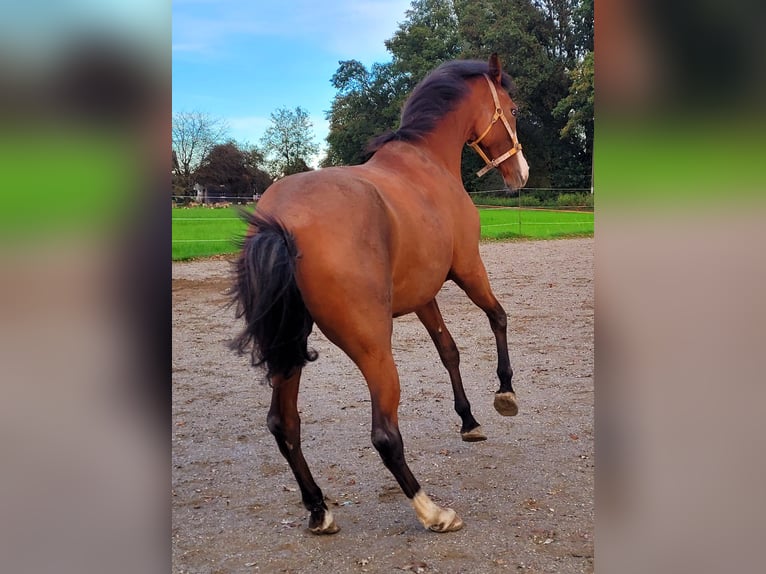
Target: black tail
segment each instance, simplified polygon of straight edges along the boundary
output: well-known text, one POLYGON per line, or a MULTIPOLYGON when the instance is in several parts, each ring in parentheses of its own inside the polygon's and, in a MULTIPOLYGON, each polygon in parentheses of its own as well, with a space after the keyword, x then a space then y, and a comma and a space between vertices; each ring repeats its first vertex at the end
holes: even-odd
POLYGON ((243 354, 251 347, 252 365, 257 366, 265 365, 269 379, 274 375, 289 376, 294 370, 317 358, 316 352, 307 349, 307 340, 313 326, 313 320, 305 306, 295 279, 295 264, 297 250, 293 236, 276 219, 256 214, 243 214, 248 223, 256 229, 256 233, 244 239, 239 257, 235 264, 235 283, 231 290, 232 300, 237 306, 237 318, 244 317, 246 325, 244 329, 230 344, 231 348, 243 354))

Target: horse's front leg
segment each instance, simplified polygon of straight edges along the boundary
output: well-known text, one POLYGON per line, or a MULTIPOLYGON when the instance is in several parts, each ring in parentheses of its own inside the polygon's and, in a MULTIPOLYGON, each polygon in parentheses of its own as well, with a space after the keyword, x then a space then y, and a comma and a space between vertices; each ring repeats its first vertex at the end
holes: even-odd
POLYGON ((464 441, 471 442, 486 440, 486 436, 482 431, 480 426, 472 414, 470 404, 466 396, 459 368, 460 358, 458 349, 444 322, 436 300, 435 298, 422 307, 416 310, 416 314, 427 330, 435 345, 441 360, 448 372, 453 390, 454 400, 454 409, 460 417, 462 422, 461 431, 461 436, 464 441))
POLYGON ((486 312, 489 319, 491 328, 496 340, 498 359, 497 375, 500 381, 500 389, 495 393, 494 408, 503 416, 515 416, 518 412, 518 404, 512 385, 513 372, 511 367, 507 343, 507 314, 496 298, 494 305, 486 312))
POLYGON ((485 312, 489 320, 496 342, 498 360, 497 373, 500 383, 499 390, 495 393, 494 407, 503 416, 515 416, 518 412, 518 404, 512 384, 513 371, 511 365, 508 351, 507 336, 507 314, 492 292, 484 265, 479 259, 472 272, 458 275, 456 274, 451 277, 465 292, 471 300, 475 304, 485 312))
POLYGON ((300 431, 300 420, 297 407, 297 400, 301 370, 296 368, 294 373, 288 378, 278 375, 272 377, 272 400, 267 420, 268 428, 274 436, 280 451, 287 461, 295 477, 300 489, 304 506, 310 511, 309 528, 315 534, 333 534, 340 530, 324 501, 323 493, 314 480, 302 453, 300 431))

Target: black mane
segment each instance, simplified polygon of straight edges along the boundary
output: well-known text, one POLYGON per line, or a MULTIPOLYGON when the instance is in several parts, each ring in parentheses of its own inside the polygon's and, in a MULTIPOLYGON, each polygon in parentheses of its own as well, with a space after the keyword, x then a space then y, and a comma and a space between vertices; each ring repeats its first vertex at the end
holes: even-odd
MULTIPOLYGON (((453 110, 468 92, 466 80, 489 72, 489 66, 486 61, 472 60, 454 60, 442 64, 417 85, 403 106, 399 128, 376 137, 369 144, 366 151, 368 159, 385 144, 391 141, 411 141, 420 139, 432 131, 440 119, 453 110)), ((509 76, 503 73, 502 78, 502 86, 507 90, 515 89, 509 76)))

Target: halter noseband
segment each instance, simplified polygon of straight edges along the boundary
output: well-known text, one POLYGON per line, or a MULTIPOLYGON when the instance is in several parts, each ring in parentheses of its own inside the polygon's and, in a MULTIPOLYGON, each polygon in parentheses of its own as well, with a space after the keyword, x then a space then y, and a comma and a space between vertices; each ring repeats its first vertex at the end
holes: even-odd
POLYGON ((491 79, 485 74, 483 74, 489 85, 495 105, 495 111, 491 122, 481 135, 474 140, 466 143, 475 150, 486 163, 485 167, 476 173, 480 178, 490 170, 498 166, 522 149, 521 144, 517 141, 512 129, 500 105, 496 89, 491 79), (490 131, 499 118, 501 119, 513 143, 512 147, 506 152, 497 158, 490 160, 483 150, 478 145, 481 141, 490 131))

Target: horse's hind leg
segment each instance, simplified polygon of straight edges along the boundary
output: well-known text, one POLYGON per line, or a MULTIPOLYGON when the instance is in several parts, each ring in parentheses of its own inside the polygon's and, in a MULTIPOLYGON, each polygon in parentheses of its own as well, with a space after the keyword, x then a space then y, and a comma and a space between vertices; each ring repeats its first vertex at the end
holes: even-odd
POLYGON ((287 461, 294 474, 300 488, 304 506, 310 511, 309 529, 316 534, 332 534, 339 531, 332 514, 325 504, 323 494, 313 478, 301 451, 300 420, 297 407, 297 400, 301 370, 296 368, 289 378, 278 375, 272 377, 272 401, 267 420, 268 428, 274 436, 280 451, 287 461))
POLYGON ((485 312, 489 320, 491 328, 496 340, 498 360, 497 373, 500 383, 499 390, 495 393, 494 407, 501 414, 505 416, 512 416, 518 413, 518 405, 512 383, 513 372, 511 367, 507 342, 507 314, 492 292, 483 263, 477 257, 477 263, 471 273, 459 274, 454 274, 450 277, 462 288, 471 300, 475 304, 485 312))
POLYGON ((400 384, 391 349, 391 339, 392 327, 390 310, 384 308, 378 313, 372 313, 368 308, 357 314, 349 308, 345 314, 334 316, 334 325, 317 321, 320 327, 331 340, 347 353, 359 368, 367 383, 371 397, 372 411, 371 441, 378 452, 384 464, 392 474, 412 504, 419 520, 426 528, 438 532, 454 531, 462 528, 463 522, 452 509, 440 507, 433 502, 421 487, 406 463, 403 442, 398 425, 398 409, 400 398, 400 384))
POLYGON ((436 299, 434 299, 416 311, 417 316, 426 328, 436 347, 441 360, 449 374, 454 396, 454 407, 462 422, 461 431, 461 436, 464 441, 472 442, 486 440, 486 436, 482 432, 479 424, 472 415, 470 404, 465 393, 459 368, 460 359, 458 349, 442 318, 436 299))
POLYGON ((391 353, 389 351, 380 356, 368 355, 357 362, 368 384, 372 401, 372 427, 371 438, 385 465, 393 475, 406 495, 411 501, 420 522, 428 529, 438 532, 446 532, 458 530, 463 527, 463 522, 451 508, 442 508, 435 504, 420 486, 405 461, 403 442, 398 426, 398 408, 400 397, 399 379, 391 353))

